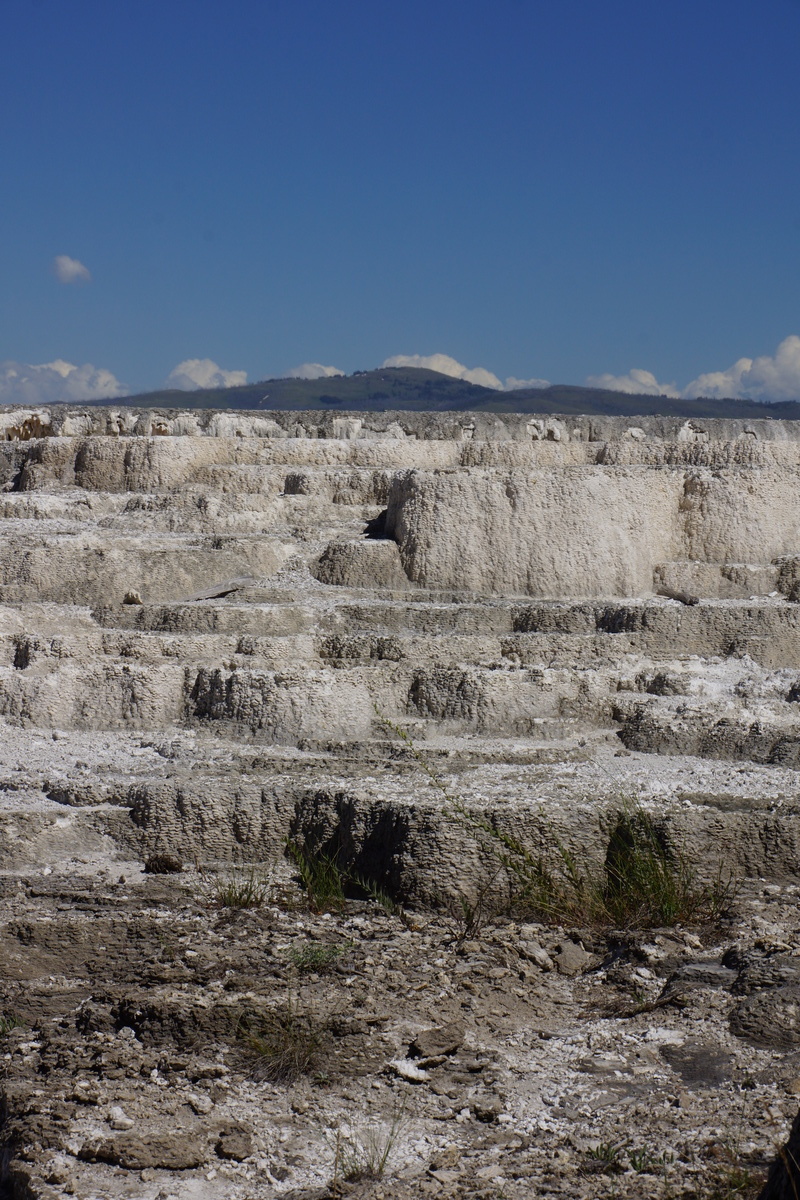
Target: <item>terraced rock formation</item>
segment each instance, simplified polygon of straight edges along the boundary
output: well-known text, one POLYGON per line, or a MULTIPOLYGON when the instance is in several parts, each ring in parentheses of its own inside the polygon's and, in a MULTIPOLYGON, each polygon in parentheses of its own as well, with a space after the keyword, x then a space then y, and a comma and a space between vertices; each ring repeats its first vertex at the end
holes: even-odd
MULTIPOLYGON (((0 411, 0 861, 7 903, 5 1004, 38 1035, 7 1034, 28 1066, 18 1087, 13 1049, 6 1093, 14 1196, 222 1195, 206 1157, 102 1149, 115 1127, 106 1071, 90 1121, 52 1064, 82 1037, 124 1042, 118 1077, 150 1079, 162 1100, 173 1090, 196 1126, 207 1100, 187 1101, 197 1050, 187 1031, 197 1022, 209 1041, 264 988, 257 968, 231 955, 204 902, 201 874, 156 884, 140 867, 154 853, 199 866, 282 862, 286 838, 335 856, 340 866, 428 918, 428 950, 441 958, 441 1009, 478 1019, 477 1031, 517 1077, 539 1069, 500 1047, 538 1012, 548 1038, 574 1038, 582 984, 553 983, 557 954, 581 942, 585 969, 600 967, 609 948, 585 931, 538 932, 540 956, 519 950, 533 939, 505 923, 471 993, 458 992, 460 942, 433 913, 507 888, 495 854, 443 797, 537 849, 554 844, 602 865, 615 812, 632 797, 652 811, 706 879, 728 872, 743 884, 739 914, 703 948, 693 934, 648 953, 630 945, 591 981, 613 991, 623 961, 654 1004, 671 973, 700 961, 730 975, 695 972, 703 997, 663 1018, 641 1013, 631 1046, 711 1046, 729 1057, 713 1078, 713 1134, 696 1130, 688 1145, 730 1134, 743 1081, 764 1089, 775 1115, 753 1117, 752 1155, 766 1157, 794 1107, 779 1088, 800 1076, 799 975, 739 987, 782 997, 744 1010, 736 982, 754 960, 795 959, 794 881, 800 869, 800 429, 790 423, 420 413, 232 413, 62 408, 0 411), (208 964, 205 976, 163 968, 156 945, 171 921, 208 964), (26 1115, 22 1096, 52 1075, 45 1101, 26 1115), (103 944, 93 956, 82 910, 101 922, 103 944), (227 989, 227 1009, 202 1025, 217 986, 227 989), (403 728, 440 782, 435 784, 391 725, 403 728), (155 964, 149 972, 130 966, 136 937, 155 964), (156 1083, 166 1061, 184 1063, 166 1091, 156 1083)), ((507 1085, 500 1109, 477 1120, 467 1087, 459 1129, 488 1173, 467 1192, 435 1113, 420 1112, 428 1148, 404 1151, 409 1194, 476 1195, 501 1181, 506 1195, 525 1196, 532 1177, 553 1194, 600 1195, 602 1182, 567 1165, 639 1102, 642 1134, 677 1158, 671 1129, 635 1088, 582 1115, 569 1050, 548 1059, 549 1093, 530 1111, 530 1088, 507 1085), (491 1172, 496 1157, 472 1135, 502 1114, 504 1136, 527 1139, 530 1173, 491 1172), (537 1129, 565 1139, 563 1179, 537 1160, 537 1129)), ((320 1164, 281 1162, 275 1122, 295 1120, 278 1088, 271 1133, 253 1116, 263 1096, 244 1071, 236 1085, 236 1119, 249 1125, 253 1153, 226 1157, 226 1197, 299 1194, 326 1181, 320 1164)), ((678 1070, 659 1054, 647 1067, 660 1090, 686 1108, 678 1070)), ((397 1059, 414 1034, 414 1014, 405 1011, 385 1033, 397 1059)), ((353 909, 340 941, 364 959, 362 916, 353 909)), ((616 1040, 597 998, 588 1038, 616 1040)), ((702 1169, 689 1163, 663 1187, 694 1187, 702 1169)), ((356 1053, 367 1075, 392 1055, 356 1053)), ((153 1105, 129 1083, 129 1107, 153 1105)), ((290 937, 279 915, 267 941, 290 937)), ((401 1070, 392 1086, 419 1094, 401 1070)))

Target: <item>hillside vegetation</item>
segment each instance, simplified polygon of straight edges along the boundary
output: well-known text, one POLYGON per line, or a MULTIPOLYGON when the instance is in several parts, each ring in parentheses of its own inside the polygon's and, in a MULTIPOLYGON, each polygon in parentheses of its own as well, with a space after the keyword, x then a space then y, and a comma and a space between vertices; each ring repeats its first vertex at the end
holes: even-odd
POLYGON ((428 370, 415 368, 385 368, 346 376, 315 380, 273 379, 237 387, 193 391, 161 390, 127 397, 114 403, 132 406, 182 408, 285 410, 339 409, 343 411, 375 411, 398 410, 425 411, 469 411, 617 415, 657 415, 695 417, 800 419, 800 401, 766 404, 745 400, 677 399, 664 396, 630 395, 603 389, 564 385, 502 393, 428 370))

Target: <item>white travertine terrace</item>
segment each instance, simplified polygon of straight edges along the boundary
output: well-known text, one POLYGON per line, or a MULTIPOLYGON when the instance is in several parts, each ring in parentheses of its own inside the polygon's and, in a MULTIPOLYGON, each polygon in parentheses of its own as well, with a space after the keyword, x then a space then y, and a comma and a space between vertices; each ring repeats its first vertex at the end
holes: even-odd
MULTIPOLYGON (((79 807, 112 802, 115 836, 145 844, 168 842, 182 854, 263 857, 308 810, 335 828, 342 814, 319 796, 333 776, 361 797, 347 820, 399 804, 385 760, 388 737, 375 712, 407 725, 421 745, 462 765, 464 791, 495 799, 498 763, 595 764, 598 794, 620 787, 619 742, 638 753, 639 789, 660 796, 654 778, 669 762, 689 759, 723 776, 738 761, 757 771, 794 770, 800 758, 798 600, 800 581, 800 433, 793 423, 507 416, 447 413, 253 413, 56 407, 0 410, 0 646, 0 713, 15 747, 55 728, 91 746, 114 746, 103 787, 42 758, 29 784, 79 807), (176 739, 175 756, 134 786, 129 755, 131 735, 176 739), (237 779, 237 763, 261 753, 262 768, 237 779)), ((408 893, 438 887, 448 857, 386 848, 396 879, 408 893)), ((782 850, 752 868, 781 873, 794 859, 794 820, 788 816, 782 850)), ((760 800, 731 824, 730 853, 742 860, 741 825, 757 826, 760 800)), ((501 797, 533 821, 524 779, 501 797)), ((700 838, 711 837, 707 806, 683 818, 700 838)), ((568 786, 560 791, 561 808, 582 798, 568 786)))

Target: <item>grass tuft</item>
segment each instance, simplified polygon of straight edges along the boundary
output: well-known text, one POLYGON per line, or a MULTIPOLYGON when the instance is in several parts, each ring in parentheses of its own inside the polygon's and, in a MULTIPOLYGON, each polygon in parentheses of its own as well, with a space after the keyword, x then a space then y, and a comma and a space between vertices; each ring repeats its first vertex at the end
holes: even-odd
POLYGON ((25 1023, 13 1013, 0 1013, 0 1038, 7 1036, 13 1030, 19 1028, 26 1028, 25 1023))
POLYGON ((324 1052, 330 1024, 311 1009, 305 1008, 290 998, 262 1016, 255 1027, 243 1031, 244 1040, 253 1056, 253 1074, 255 1078, 272 1082, 289 1083, 304 1075, 311 1073, 320 1062, 324 1052))
POLYGON ((546 849, 534 854, 516 836, 471 813, 463 817, 483 839, 507 873, 510 890, 510 909, 514 915, 561 924, 620 929, 669 927, 679 923, 699 923, 718 919, 731 905, 734 890, 730 880, 725 880, 720 872, 711 885, 701 885, 684 850, 669 839, 664 829, 636 801, 624 800, 610 814, 612 828, 603 867, 580 863, 552 831, 546 849))
POLYGON ((341 912, 345 906, 347 887, 354 893, 359 893, 376 903, 389 915, 397 917, 410 928, 411 924, 407 913, 385 890, 372 880, 354 871, 340 867, 337 856, 290 840, 286 844, 286 853, 297 869, 301 887, 305 893, 310 907, 315 912, 341 912))
POLYGON ((253 909, 261 907, 270 900, 273 884, 273 871, 253 865, 238 867, 232 867, 220 872, 201 872, 202 889, 208 901, 221 908, 238 909, 253 909))
POLYGON ((345 1134, 340 1128, 336 1130, 334 1144, 334 1175, 331 1187, 336 1191, 341 1183, 354 1183, 379 1180, 385 1175, 391 1155, 405 1126, 404 1114, 401 1108, 394 1115, 388 1125, 371 1126, 359 1131, 350 1131, 345 1134))

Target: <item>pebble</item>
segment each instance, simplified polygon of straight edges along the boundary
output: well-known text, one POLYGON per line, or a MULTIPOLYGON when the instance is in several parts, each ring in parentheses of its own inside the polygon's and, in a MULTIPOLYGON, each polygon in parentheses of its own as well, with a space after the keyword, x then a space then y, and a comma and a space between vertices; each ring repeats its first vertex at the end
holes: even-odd
POLYGON ((109 1116, 109 1123, 112 1129, 117 1130, 127 1130, 133 1128, 135 1123, 124 1111, 120 1106, 114 1106, 110 1109, 109 1116))
POLYGON ((397 1059, 390 1061, 389 1066, 393 1068, 396 1074, 407 1081, 417 1083, 426 1082, 430 1080, 430 1074, 426 1071, 419 1068, 415 1063, 408 1059, 397 1059))

